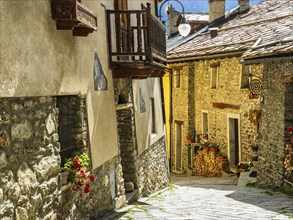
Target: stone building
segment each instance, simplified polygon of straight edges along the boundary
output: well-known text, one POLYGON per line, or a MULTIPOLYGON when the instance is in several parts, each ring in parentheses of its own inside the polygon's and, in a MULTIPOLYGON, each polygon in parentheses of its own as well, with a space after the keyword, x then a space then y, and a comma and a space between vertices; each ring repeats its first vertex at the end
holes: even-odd
POLYGON ((0 8, 0 190, 0 219, 88 219, 98 217, 106 211, 126 205, 128 201, 124 183, 133 187, 136 197, 144 196, 166 186, 168 182, 168 165, 166 156, 160 78, 165 68, 165 48, 155 40, 150 27, 162 35, 155 35, 158 41, 165 41, 163 26, 155 15, 157 1, 138 1, 132 0, 116 1, 39 0, 15 1, 1 1, 0 8), (61 186, 61 168, 68 157, 74 156, 77 152, 86 152, 91 158, 91 172, 95 178, 90 193, 72 192, 71 182, 61 186), (130 13, 130 9, 141 10, 135 16, 130 13), (124 47, 131 41, 132 48, 124 47), (114 9, 118 11, 117 15, 112 14, 114 9), (155 53, 161 54, 154 58, 155 53))
MULTIPOLYGON (((185 137, 197 133, 208 135, 208 140, 219 144, 221 152, 229 158, 231 168, 242 161, 253 162, 258 169, 258 183, 263 186, 278 187, 284 184, 284 150, 287 139, 286 128, 292 124, 292 82, 282 83, 284 78, 292 77, 292 3, 288 0, 280 1, 263 1, 255 6, 249 7, 249 1, 240 1, 239 7, 225 14, 214 15, 210 5, 210 17, 216 19, 211 21, 208 26, 184 38, 178 35, 170 39, 167 44, 168 58, 168 67, 172 69, 171 110, 171 127, 172 143, 171 150, 172 170, 176 172, 189 172, 188 161, 188 141, 185 137)), ((224 4, 224 1, 210 1, 211 5, 215 2, 224 4)))

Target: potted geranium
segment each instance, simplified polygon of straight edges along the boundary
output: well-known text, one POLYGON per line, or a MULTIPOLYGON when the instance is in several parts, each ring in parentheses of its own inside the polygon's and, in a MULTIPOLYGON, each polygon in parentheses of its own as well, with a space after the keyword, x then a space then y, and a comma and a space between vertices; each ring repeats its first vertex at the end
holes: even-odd
POLYGON ((288 126, 287 131, 290 137, 291 144, 293 144, 293 127, 289 127, 288 126))
POLYGON ((83 153, 80 153, 71 158, 68 158, 62 170, 64 171, 68 171, 69 173, 69 180, 72 184, 72 190, 74 191, 83 190, 84 193, 89 193, 90 191, 90 183, 95 181, 94 180, 94 176, 93 175, 89 175, 87 171, 90 167, 90 159, 87 154, 83 153))
POLYGON ((202 145, 204 150, 209 151, 210 146, 209 148, 210 145, 210 141, 209 143, 207 140, 205 140, 200 144, 202 145))
POLYGON ((210 151, 216 153, 218 150, 219 152, 219 146, 215 143, 211 143, 210 146, 210 151))

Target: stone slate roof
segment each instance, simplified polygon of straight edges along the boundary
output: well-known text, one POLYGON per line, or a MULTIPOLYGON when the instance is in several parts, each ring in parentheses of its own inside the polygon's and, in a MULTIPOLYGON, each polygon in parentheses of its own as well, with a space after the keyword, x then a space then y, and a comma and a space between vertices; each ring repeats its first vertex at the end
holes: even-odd
POLYGON ((174 36, 178 39, 169 39, 167 44, 168 58, 169 60, 181 58, 187 58, 204 56, 209 55, 222 54, 232 52, 243 52, 243 58, 250 58, 264 56, 269 56, 279 54, 293 54, 293 0, 264 0, 256 5, 251 7, 249 11, 239 14, 239 13, 231 19, 227 19, 221 24, 217 25, 218 29, 218 35, 212 39, 207 27, 184 38, 180 36, 174 36))

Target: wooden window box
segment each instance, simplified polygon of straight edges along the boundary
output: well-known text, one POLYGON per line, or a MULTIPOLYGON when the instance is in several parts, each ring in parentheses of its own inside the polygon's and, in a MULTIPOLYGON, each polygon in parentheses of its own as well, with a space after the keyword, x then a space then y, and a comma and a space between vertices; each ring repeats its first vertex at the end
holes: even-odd
POLYGON ((52 0, 51 4, 52 14, 52 18, 56 20, 57 30, 73 30, 73 36, 86 36, 96 30, 97 30, 97 16, 93 12, 88 9, 77 0, 52 0))

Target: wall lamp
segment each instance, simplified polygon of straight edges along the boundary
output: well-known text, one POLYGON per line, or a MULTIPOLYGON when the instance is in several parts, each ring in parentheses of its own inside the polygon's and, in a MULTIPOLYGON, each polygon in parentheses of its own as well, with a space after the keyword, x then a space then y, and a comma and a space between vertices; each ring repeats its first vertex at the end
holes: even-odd
POLYGON ((181 5, 182 9, 182 20, 178 27, 178 30, 181 36, 182 35, 184 37, 188 35, 190 33, 191 27, 189 23, 187 21, 185 17, 185 13, 183 5, 179 0, 166 0, 162 2, 159 9, 159 16, 161 21, 162 19, 161 10, 163 5, 167 2, 170 1, 175 1, 179 3, 181 5))

